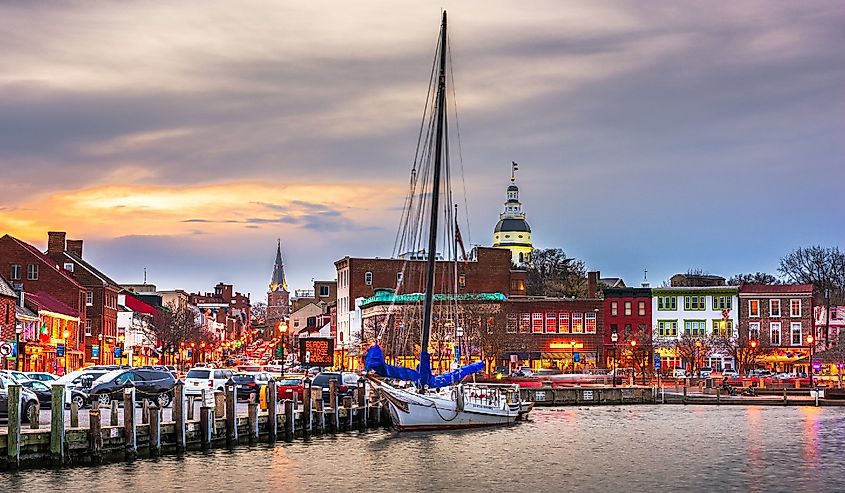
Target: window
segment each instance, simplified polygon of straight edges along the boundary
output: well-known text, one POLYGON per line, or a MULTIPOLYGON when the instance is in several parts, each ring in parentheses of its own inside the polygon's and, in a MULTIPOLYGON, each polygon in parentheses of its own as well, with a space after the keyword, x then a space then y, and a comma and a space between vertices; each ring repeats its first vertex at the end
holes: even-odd
POLYGON ((781 322, 771 322, 770 325, 770 343, 774 346, 781 346, 781 322))
POLYGON ((329 286, 324 285, 319 287, 319 296, 322 297, 328 297, 329 295, 329 286))
POLYGON ((458 278, 458 284, 460 288, 465 288, 466 286, 466 275, 464 274, 460 274, 458 278))
POLYGON ((769 301, 770 315, 772 317, 781 317, 781 301, 777 299, 773 299, 769 301))
POLYGON ((572 333, 583 333, 583 313, 572 313, 572 333))
POLYGON ((557 333, 557 317, 555 313, 546 313, 546 317, 545 321, 546 327, 546 333, 557 333))
POLYGON ((734 337, 733 320, 729 319, 727 320, 720 319, 716 320, 712 320, 712 334, 727 337, 734 337))
POLYGON ((38 278, 38 264, 28 264, 27 273, 27 279, 30 280, 37 280, 38 278))
POLYGON ((518 328, 518 315, 514 313, 508 313, 507 316, 507 324, 506 329, 507 333, 516 333, 518 328))
POLYGON ((543 313, 532 313, 532 333, 543 333, 544 329, 544 318, 543 313))
POLYGON ((618 314, 618 302, 616 301, 612 301, 611 304, 611 316, 617 316, 618 314))
POLYGON ((373 277, 372 272, 365 272, 364 278, 365 284, 366 285, 372 285, 373 281, 373 277))
POLYGON ((630 301, 625 301, 624 304, 624 315, 627 316, 631 316, 632 314, 632 302, 630 301))
POLYGON ((90 291, 86 291, 85 296, 85 302, 87 306, 92 306, 93 304, 93 291, 88 290, 90 291))
POLYGON ((801 299, 790 299, 790 317, 801 317, 801 299))
POLYGON ((561 312, 558 314, 559 330, 560 333, 570 333, 570 317, 568 312, 561 312))
POLYGON ((92 336, 92 321, 90 320, 86 320, 85 323, 85 335, 88 336, 92 336))
POLYGON ((397 272, 396 279, 397 279, 397 283, 401 283, 403 280, 403 272, 399 271, 401 272, 397 272))
POLYGON ((684 296, 684 309, 688 311, 695 310, 705 310, 705 301, 706 297, 697 295, 693 296, 684 296))
POLYGON ((595 312, 585 313, 585 333, 590 334, 595 334, 597 329, 597 315, 595 312))
POLYGON ((749 300, 749 317, 760 317, 760 307, 759 300, 749 300))
POLYGON ((802 340, 802 324, 799 322, 794 322, 790 324, 791 328, 790 330, 791 334, 791 344, 794 346, 801 346, 803 341, 802 340))
POLYGON ((63 266, 64 270, 68 271, 69 272, 74 272, 74 264, 72 263, 64 263, 63 266))
POLYGON ((658 337, 677 337, 677 331, 678 325, 677 320, 658 320, 658 337))
POLYGON ((523 313, 520 318, 519 331, 520 333, 524 333, 529 332, 531 321, 531 314, 527 313, 523 313))
POLYGON ((732 310, 732 296, 728 295, 715 296, 715 294, 712 298, 712 304, 713 310, 732 310))
POLYGON ((638 304, 638 316, 645 316, 646 314, 646 305, 645 301, 639 301, 638 304))
POLYGON ((21 278, 21 265, 19 264, 11 264, 10 275, 10 280, 20 280, 21 278))
POLYGON ((667 310, 672 311, 677 310, 677 297, 673 296, 658 296, 657 301, 658 299, 658 310, 667 310))
POLYGON ((706 330, 705 320, 685 320, 685 332, 688 336, 697 337, 701 337, 705 336, 706 330))

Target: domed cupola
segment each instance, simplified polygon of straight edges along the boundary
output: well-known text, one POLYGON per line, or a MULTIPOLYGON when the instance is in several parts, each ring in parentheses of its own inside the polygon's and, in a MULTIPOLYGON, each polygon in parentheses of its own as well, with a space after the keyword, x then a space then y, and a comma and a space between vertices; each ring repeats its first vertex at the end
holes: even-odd
POLYGON ((515 172, 518 166, 514 161, 512 171, 511 183, 507 189, 507 199, 504 205, 504 210, 500 215, 500 219, 494 229, 494 238, 493 247, 510 249, 512 253, 512 263, 518 266, 522 266, 528 263, 533 249, 530 226, 526 220, 519 197, 519 189, 515 182, 515 172))

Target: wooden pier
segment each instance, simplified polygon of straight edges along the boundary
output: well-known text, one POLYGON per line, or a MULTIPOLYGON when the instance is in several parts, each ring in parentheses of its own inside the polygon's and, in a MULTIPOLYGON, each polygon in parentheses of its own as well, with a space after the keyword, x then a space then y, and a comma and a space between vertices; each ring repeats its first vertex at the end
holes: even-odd
MULTIPOLYGON (((135 412, 124 412, 123 423, 117 424, 117 409, 95 407, 89 411, 89 423, 73 423, 75 408, 71 410, 71 423, 78 426, 65 427, 64 387, 53 387, 50 429, 25 429, 21 425, 20 407, 10 406, 7 432, 0 436, 0 464, 0 469, 93 464, 178 453, 262 442, 273 443, 277 440, 291 441, 299 437, 360 431, 389 425, 389 416, 373 390, 362 378, 352 397, 339 398, 335 382, 330 382, 330 400, 324 404, 322 397, 322 388, 308 386, 303 404, 294 400, 276 401, 276 382, 271 382, 264 390, 266 399, 256 399, 256 394, 251 395, 247 414, 236 414, 237 393, 234 382, 229 381, 224 392, 206 392, 201 403, 199 415, 193 417, 193 399, 186 399, 181 381, 174 389, 172 420, 162 421, 162 410, 146 401, 137 401, 135 389, 130 386, 124 389, 123 409, 133 409, 143 402, 142 422, 136 422, 135 412), (110 411, 110 418, 104 423, 104 411, 110 411), (260 408, 259 400, 267 404, 260 408)), ((10 398, 21 392, 19 385, 9 385, 10 398)))

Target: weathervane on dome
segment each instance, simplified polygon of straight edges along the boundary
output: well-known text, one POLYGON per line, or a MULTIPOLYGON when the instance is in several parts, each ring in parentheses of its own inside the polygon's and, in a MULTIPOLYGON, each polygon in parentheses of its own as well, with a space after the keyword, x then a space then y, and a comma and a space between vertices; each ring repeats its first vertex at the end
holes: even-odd
POLYGON ((514 161, 512 161, 512 172, 511 181, 512 183, 515 182, 515 173, 518 169, 518 163, 517 163, 514 161))

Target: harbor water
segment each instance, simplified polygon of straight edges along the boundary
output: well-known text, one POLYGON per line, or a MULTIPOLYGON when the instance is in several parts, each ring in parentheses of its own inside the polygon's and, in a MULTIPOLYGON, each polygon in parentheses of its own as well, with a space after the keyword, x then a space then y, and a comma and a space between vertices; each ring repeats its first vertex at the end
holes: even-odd
POLYGON ((191 452, 182 457, 168 456, 157 459, 70 469, 47 469, 0 473, 2 491, 113 492, 208 491, 244 493, 250 491, 350 491, 369 492, 422 491, 583 491, 587 492, 648 491, 708 492, 712 491, 801 492, 841 491, 845 470, 845 408, 706 406, 644 406, 536 408, 530 421, 512 427, 436 434, 400 434, 384 431, 342 434, 286 444, 242 446, 231 451, 191 452))

